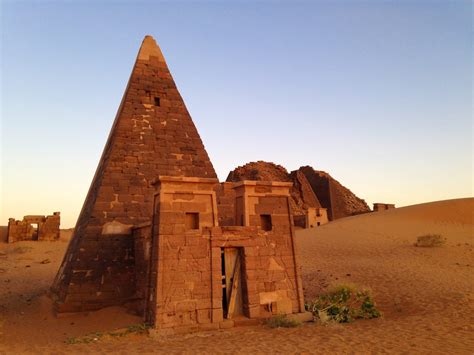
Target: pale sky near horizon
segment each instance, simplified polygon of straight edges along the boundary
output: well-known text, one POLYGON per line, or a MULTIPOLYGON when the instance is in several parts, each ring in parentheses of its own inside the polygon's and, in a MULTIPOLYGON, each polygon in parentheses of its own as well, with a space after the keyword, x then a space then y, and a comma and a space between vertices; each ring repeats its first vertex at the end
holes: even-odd
POLYGON ((10 216, 19 219, 28 214, 48 214, 61 210, 63 228, 73 227, 84 200, 125 88, 140 44, 146 34, 152 35, 160 46, 221 181, 237 166, 256 160, 271 161, 284 166, 290 171, 306 164, 325 171, 368 202, 391 202, 400 206, 473 195, 472 48, 472 3, 468 1, 310 1, 295 2, 275 1, 195 2, 103 1, 5 1, 1 1, 1 106, 0 225, 6 225, 10 216))

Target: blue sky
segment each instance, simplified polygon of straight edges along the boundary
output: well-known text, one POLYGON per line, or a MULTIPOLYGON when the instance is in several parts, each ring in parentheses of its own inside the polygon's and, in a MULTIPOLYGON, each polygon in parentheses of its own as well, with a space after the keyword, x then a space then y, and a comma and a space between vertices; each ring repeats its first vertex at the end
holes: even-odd
POLYGON ((49 1, 1 1, 1 199, 0 224, 6 224, 9 216, 19 218, 26 214, 47 214, 60 210, 64 228, 74 225, 91 181, 143 37, 148 33, 157 40, 219 176, 223 181, 231 169, 250 161, 261 160, 272 161, 292 170, 306 164, 327 172, 368 202, 393 202, 400 206, 435 200, 473 196, 472 60, 472 4, 468 1, 328 1, 294 2, 274 1, 246 2, 49 1))

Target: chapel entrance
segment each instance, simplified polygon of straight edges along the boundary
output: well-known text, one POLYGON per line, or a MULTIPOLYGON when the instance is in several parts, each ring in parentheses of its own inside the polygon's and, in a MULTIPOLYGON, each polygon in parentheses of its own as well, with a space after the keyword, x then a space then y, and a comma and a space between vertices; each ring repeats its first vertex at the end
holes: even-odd
POLYGON ((243 316, 244 314, 242 284, 243 277, 242 276, 242 248, 221 248, 222 276, 222 283, 223 293, 222 303, 225 319, 232 319, 236 317, 243 316))

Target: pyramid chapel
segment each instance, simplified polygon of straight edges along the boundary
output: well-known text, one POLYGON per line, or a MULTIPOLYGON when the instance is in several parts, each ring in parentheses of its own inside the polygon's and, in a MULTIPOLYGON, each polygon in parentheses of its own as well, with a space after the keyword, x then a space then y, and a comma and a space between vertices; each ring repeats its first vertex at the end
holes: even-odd
POLYGON ((246 181, 220 183, 201 139, 175 83, 160 49, 151 36, 146 36, 139 51, 127 86, 75 228, 74 233, 52 287, 56 313, 85 312, 117 305, 124 306, 142 316, 145 322, 158 329, 215 329, 268 318, 278 314, 304 314, 304 300, 300 269, 297 262, 289 191, 293 183, 270 181, 246 181))

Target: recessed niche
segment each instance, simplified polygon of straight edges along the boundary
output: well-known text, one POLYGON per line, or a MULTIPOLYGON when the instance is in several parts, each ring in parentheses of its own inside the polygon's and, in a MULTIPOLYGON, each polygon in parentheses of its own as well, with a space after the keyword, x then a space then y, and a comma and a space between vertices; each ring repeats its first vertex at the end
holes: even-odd
POLYGON ((186 230, 195 230, 199 229, 199 213, 186 213, 185 220, 185 224, 186 230))

